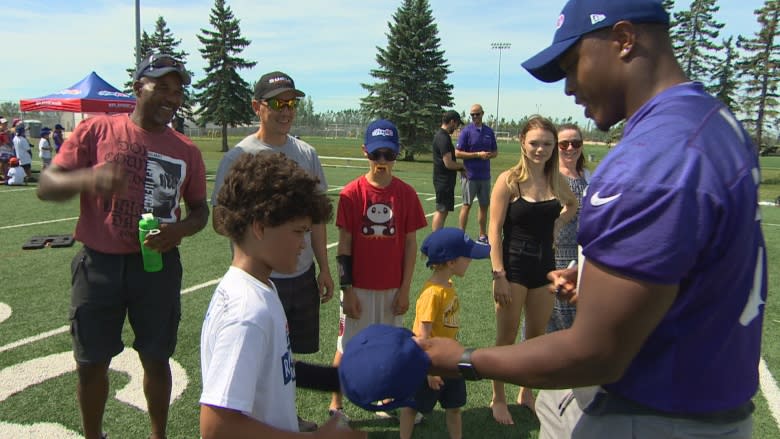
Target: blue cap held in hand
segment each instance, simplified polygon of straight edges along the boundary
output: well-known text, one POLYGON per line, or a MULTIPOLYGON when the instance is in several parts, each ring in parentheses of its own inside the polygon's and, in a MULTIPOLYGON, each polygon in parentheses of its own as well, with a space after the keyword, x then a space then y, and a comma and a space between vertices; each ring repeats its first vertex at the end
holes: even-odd
POLYGON ((367 327, 354 336, 345 347, 339 369, 339 377, 344 394, 355 404, 369 411, 391 410, 400 407, 414 407, 414 396, 426 378, 431 362, 428 356, 412 338, 414 334, 407 328, 375 324, 367 327), (392 400, 384 404, 385 400, 392 400))

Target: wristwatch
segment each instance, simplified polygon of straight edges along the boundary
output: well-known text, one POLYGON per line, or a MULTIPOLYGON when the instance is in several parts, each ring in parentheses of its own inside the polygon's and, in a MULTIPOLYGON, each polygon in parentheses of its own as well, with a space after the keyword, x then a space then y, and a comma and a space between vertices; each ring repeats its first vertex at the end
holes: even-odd
POLYGON ((463 353, 458 363, 459 372, 462 378, 466 380, 472 381, 481 380, 481 378, 473 365, 471 360, 471 356, 475 348, 466 348, 463 353))

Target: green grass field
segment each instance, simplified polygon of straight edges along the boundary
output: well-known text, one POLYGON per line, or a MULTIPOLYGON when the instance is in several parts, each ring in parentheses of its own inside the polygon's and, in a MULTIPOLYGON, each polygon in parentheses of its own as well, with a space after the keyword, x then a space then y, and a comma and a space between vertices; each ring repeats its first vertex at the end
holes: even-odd
MULTIPOLYGON (((79 247, 25 251, 20 247, 30 236, 72 233, 78 213, 78 200, 57 204, 37 201, 34 186, 19 188, 0 187, 0 199, 9 215, 0 227, 0 277, 3 286, 0 303, 0 438, 78 438, 81 424, 75 394, 76 379, 67 326, 70 260, 79 247), (17 426, 46 423, 58 434, 33 433, 17 426)), ((228 267, 230 254, 226 239, 214 233, 210 226, 181 245, 184 270, 182 306, 183 314, 175 360, 176 365, 175 396, 170 412, 169 438, 198 438, 198 399, 200 394, 199 341, 202 320, 216 281, 228 267)), ((110 394, 103 425, 112 438, 145 438, 148 434, 148 418, 138 402, 139 385, 134 351, 127 349, 112 365, 110 394)), ((495 331, 489 260, 473 261, 465 278, 455 280, 462 307, 461 341, 467 345, 484 346, 493 344, 495 331)), ((511 408, 516 424, 508 428, 494 423, 489 410, 490 382, 469 383, 469 400, 463 415, 464 437, 507 438, 537 438, 538 421, 528 412, 515 406, 511 408)), ((305 138, 324 156, 356 159, 322 159, 333 199, 336 203, 339 187, 366 171, 366 163, 360 160, 359 140, 305 138)), ((416 187, 427 215, 434 211, 430 156, 421 156, 417 162, 398 162, 394 174, 416 187)), ((299 357, 311 362, 330 364, 335 348, 338 319, 337 299, 323 306, 321 314, 321 352, 299 357)), ((769 261, 770 297, 780 292, 776 288, 780 265, 773 263, 780 254, 780 209, 766 206, 763 211, 769 261)), ((773 376, 780 377, 780 349, 775 341, 780 334, 780 311, 776 302, 766 304, 764 359, 773 376)), ((370 432, 372 438, 397 438, 398 423, 380 419, 347 403, 346 410, 356 427, 370 432)), ((320 423, 325 421, 330 394, 299 390, 299 414, 320 423)), ((760 391, 756 397, 755 438, 780 437, 777 421, 772 417, 767 400, 760 391)), ((780 195, 780 157, 762 157, 766 186, 761 189, 761 200, 771 200, 780 195)), ((447 438, 443 412, 439 408, 414 432, 417 438, 447 438)), ((209 195, 213 184, 213 175, 222 156, 216 140, 194 139, 203 150, 209 176, 209 195)), ((500 145, 500 155, 492 164, 494 171, 508 168, 517 160, 519 148, 516 143, 500 145)), ((412 287, 412 302, 429 272, 418 262, 412 287)), ((586 152, 599 160, 607 151, 606 147, 588 146, 586 152)), ((336 243, 337 230, 332 223, 328 228, 329 243, 336 243)), ((476 214, 472 213, 468 232, 476 236, 476 214)), ((418 232, 418 244, 429 233, 428 227, 418 232)), ((456 226, 456 211, 448 217, 447 225, 456 226)), ((331 269, 335 272, 335 251, 329 251, 331 269)), ((125 332, 125 344, 133 343, 130 329, 125 332)), ((518 388, 509 385, 508 393, 513 398, 518 388)), ((406 322, 409 327, 414 315, 407 313, 406 322)))

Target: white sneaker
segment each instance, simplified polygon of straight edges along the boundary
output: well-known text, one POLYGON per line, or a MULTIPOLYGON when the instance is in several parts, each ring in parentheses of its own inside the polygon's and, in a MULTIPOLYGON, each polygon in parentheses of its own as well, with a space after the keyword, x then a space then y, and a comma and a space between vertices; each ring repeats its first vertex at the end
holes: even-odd
POLYGON ((422 413, 418 412, 415 414, 414 425, 418 425, 422 423, 425 419, 424 415, 422 413))

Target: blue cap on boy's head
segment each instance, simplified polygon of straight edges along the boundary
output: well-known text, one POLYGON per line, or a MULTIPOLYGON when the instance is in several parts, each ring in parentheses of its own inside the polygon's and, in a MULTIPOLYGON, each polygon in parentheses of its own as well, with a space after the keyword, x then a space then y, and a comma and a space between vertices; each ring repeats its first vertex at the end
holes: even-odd
POLYGON ((364 144, 367 152, 372 153, 377 150, 383 148, 388 148, 392 150, 396 153, 400 153, 398 131, 395 125, 388 120, 380 119, 369 124, 365 134, 365 139, 364 144))
POLYGON ((487 244, 478 243, 474 241, 462 230, 458 228, 447 227, 435 231, 426 237, 421 246, 421 252, 427 256, 427 260, 426 265, 441 264, 462 257, 467 257, 473 259, 483 259, 489 257, 490 253, 490 246, 487 244))
POLYGON ((48 127, 43 127, 40 131, 40 136, 45 137, 43 136, 47 136, 51 133, 51 129, 48 127))
POLYGON ((523 67, 536 78, 544 82, 554 82, 564 78, 565 74, 558 64, 558 60, 567 50, 575 45, 583 35, 606 27, 610 27, 619 21, 626 20, 636 23, 658 23, 669 24, 669 15, 663 6, 660 0, 569 0, 565 5, 556 22, 556 31, 551 45, 523 63, 523 67))
POLYGON ((414 407, 414 396, 426 378, 431 362, 428 356, 412 338, 414 334, 406 328, 386 325, 375 324, 367 327, 354 336, 346 345, 338 371, 341 385, 345 395, 355 404, 369 411, 389 410, 405 406, 414 407), (389 399, 393 401, 380 405, 376 404, 389 399))

